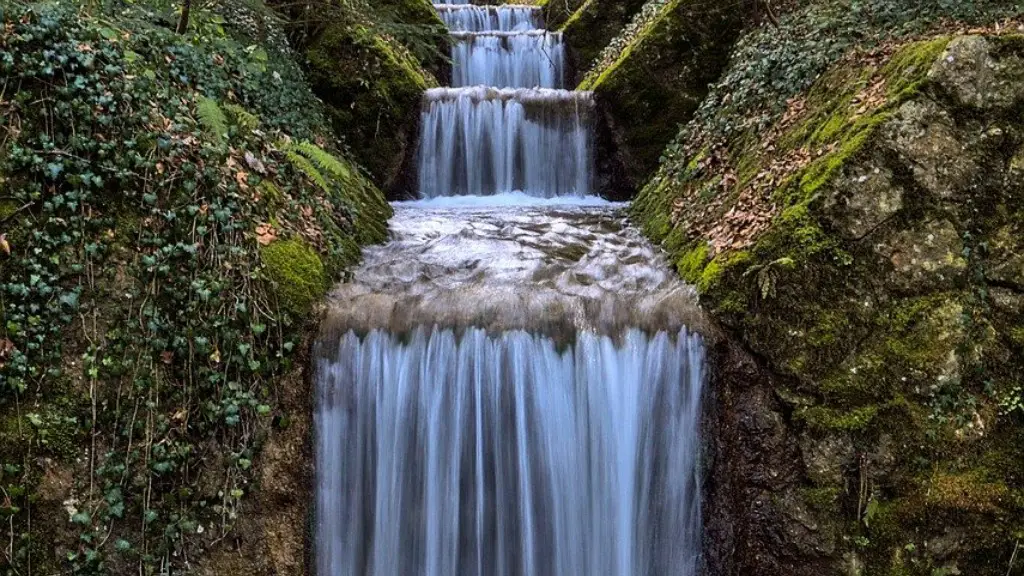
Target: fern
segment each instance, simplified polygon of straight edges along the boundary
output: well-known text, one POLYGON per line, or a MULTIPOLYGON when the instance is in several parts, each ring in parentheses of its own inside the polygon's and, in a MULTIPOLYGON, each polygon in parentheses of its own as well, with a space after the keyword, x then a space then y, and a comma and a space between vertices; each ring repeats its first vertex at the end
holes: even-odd
POLYGON ((224 105, 224 109, 233 117, 236 125, 243 129, 250 131, 256 130, 260 123, 259 117, 251 113, 243 107, 236 104, 230 103, 224 105))
POLYGON ((293 145, 293 149, 307 158, 311 161, 319 168, 335 179, 341 181, 348 181, 351 177, 351 173, 347 165, 341 160, 317 146, 307 141, 304 141, 293 145))
POLYGON ((285 155, 294 168, 303 174, 313 182, 325 192, 329 194, 332 190, 328 182, 324 176, 320 171, 310 160, 293 150, 286 150, 285 155))
POLYGON ((203 97, 198 100, 196 109, 198 118, 200 123, 203 127, 205 132, 219 143, 223 142, 228 132, 228 122, 226 117, 217 102, 210 98, 203 97))

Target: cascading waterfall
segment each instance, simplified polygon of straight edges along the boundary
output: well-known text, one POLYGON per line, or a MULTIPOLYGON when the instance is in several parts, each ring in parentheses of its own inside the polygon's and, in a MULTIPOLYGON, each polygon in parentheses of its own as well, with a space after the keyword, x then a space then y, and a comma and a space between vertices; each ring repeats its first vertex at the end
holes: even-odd
POLYGON ((492 6, 460 5, 438 5, 437 9, 442 20, 452 32, 515 31, 524 31, 540 28, 540 9, 532 6, 524 6, 506 5, 498 7, 492 6))
POLYGON ((444 2, 436 8, 452 30, 455 87, 428 90, 424 97, 419 173, 421 201, 397 204, 389 244, 368 248, 353 280, 336 288, 317 348, 316 451, 316 570, 318 576, 696 576, 700 570, 699 419, 705 369, 700 317, 692 288, 681 283, 658 251, 625 223, 621 207, 591 197, 593 95, 562 89, 561 37, 540 30, 539 10, 522 6, 481 7, 444 2))
POLYGON ((379 330, 362 337, 350 333, 341 339, 337 356, 320 365, 319 428, 325 439, 318 445, 318 462, 343 462, 347 471, 319 485, 319 506, 337 514, 320 525, 320 574, 370 575, 601 575, 618 576, 695 574, 696 556, 684 543, 694 540, 698 529, 695 465, 702 358, 700 339, 683 331, 673 339, 663 332, 651 336, 632 330, 618 344, 609 337, 582 333, 573 345, 562 351, 552 339, 517 331, 491 336, 476 328, 456 336, 452 330, 419 329, 406 341, 379 330))
POLYGON ((453 88, 427 90, 422 109, 418 175, 422 198, 475 195, 482 196, 518 192, 537 197, 586 196, 593 190, 593 101, 591 93, 562 90, 565 74, 562 36, 540 28, 540 12, 537 8, 520 6, 481 6, 446 4, 437 6, 442 17, 452 28, 453 88))
POLYGON ((421 131, 419 182, 421 195, 426 198, 459 195, 490 195, 517 191, 539 197, 585 195, 590 191, 592 158, 590 121, 593 105, 590 93, 540 89, 496 89, 480 87, 457 89, 433 89, 426 92, 421 131))
POLYGON ((520 31, 453 32, 452 59, 453 63, 452 84, 457 87, 483 85, 518 88, 523 87, 562 88, 564 84, 564 51, 561 33, 553 33, 542 30, 520 31))

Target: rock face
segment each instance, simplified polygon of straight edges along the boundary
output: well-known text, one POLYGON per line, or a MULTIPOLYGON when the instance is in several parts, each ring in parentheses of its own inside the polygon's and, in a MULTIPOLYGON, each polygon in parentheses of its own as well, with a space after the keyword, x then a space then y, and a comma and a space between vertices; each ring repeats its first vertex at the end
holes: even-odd
POLYGON ((582 5, 568 20, 562 27, 565 41, 569 45, 578 83, 597 60, 603 48, 609 45, 645 4, 644 0, 607 1, 591 0, 582 5))
MULTIPOLYGON (((729 47, 739 32, 741 22, 738 12, 725 5, 718 6, 692 0, 673 0, 659 6, 643 20, 643 24, 617 40, 613 50, 581 82, 578 89, 595 91, 629 184, 635 189, 656 169, 661 152, 678 131, 678 125, 690 118, 727 62, 729 47)), ((594 28, 587 23, 600 14, 599 7, 583 9, 565 28, 573 46, 572 37, 594 28)), ((589 54, 578 40, 575 47, 578 53, 589 54)))
POLYGON ((710 574, 1005 574, 1021 568, 1010 563, 1024 523, 1024 444, 1020 385, 1024 368, 1024 242, 1021 235, 1024 200, 1024 36, 962 36, 907 44, 878 60, 834 66, 771 130, 748 135, 729 148, 695 153, 676 174, 664 170, 645 187, 632 207, 635 219, 673 254, 680 272, 701 290, 703 301, 732 339, 720 345, 708 424, 707 561, 710 574))
MULTIPOLYGON (((424 90, 438 84, 434 77, 408 47, 357 22, 342 19, 327 26, 308 46, 305 53, 309 80, 315 93, 326 103, 336 133, 345 139, 357 160, 370 171, 375 183, 391 196, 403 196, 414 183, 408 179, 407 160, 414 154, 417 136, 419 104, 424 90)), ((434 32, 434 39, 426 43, 444 48, 448 40, 444 26, 431 6, 424 0, 404 0, 390 3, 404 25, 417 25, 434 32)), ((436 71, 446 67, 437 58, 431 58, 436 71)))

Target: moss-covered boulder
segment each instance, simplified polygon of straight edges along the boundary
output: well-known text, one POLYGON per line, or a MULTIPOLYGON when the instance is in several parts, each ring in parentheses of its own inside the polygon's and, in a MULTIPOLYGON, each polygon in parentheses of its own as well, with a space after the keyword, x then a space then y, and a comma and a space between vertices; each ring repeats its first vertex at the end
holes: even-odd
POLYGON ((625 38, 620 39, 613 52, 602 59, 580 84, 578 89, 594 91, 627 175, 633 186, 639 187, 654 173, 663 150, 676 134, 679 126, 690 118, 708 92, 708 85, 716 79, 728 60, 729 48, 739 32, 741 22, 739 13, 730 6, 689 0, 673 0, 661 6, 625 38))
POLYGON ((306 49, 308 75, 314 91, 328 105, 328 112, 336 133, 343 137, 357 160, 369 170, 376 184, 386 190, 402 186, 403 166, 415 145, 419 106, 424 90, 437 83, 405 46, 366 27, 349 21, 339 21, 328 26, 306 49))
MULTIPOLYGON (((586 0, 541 0, 532 3, 541 8, 543 13, 546 26, 550 29, 557 29, 563 26, 568 19, 588 1, 586 0)), ((479 2, 485 4, 497 4, 501 2, 479 2)))
MULTIPOLYGON (((771 486, 772 498, 760 501, 756 491, 742 497, 765 506, 732 521, 752 524, 736 545, 758 551, 731 559, 739 573, 765 573, 766 568, 794 574, 827 573, 925 575, 938 573, 1005 574, 1024 525, 1024 429, 1021 397, 1024 357, 1019 326, 1024 325, 1020 232, 1022 193, 1017 156, 1024 140, 1024 38, 1017 36, 960 36, 924 40, 836 65, 805 94, 789 101, 787 112, 768 130, 750 129, 726 146, 698 151, 667 165, 643 190, 632 208, 634 218, 673 254, 680 273, 697 286, 707 307, 740 342, 769 368, 776 406, 767 412, 738 407, 745 414, 772 413, 786 418, 786 435, 799 446, 798 466, 780 469, 788 484, 752 476, 753 486, 771 486), (765 547, 777 533, 801 535, 765 547)), ((742 450, 740 460, 765 458, 742 450)))
POLYGON ((595 63, 599 56, 620 33, 645 3, 645 0, 610 1, 606 0, 587 0, 561 27, 564 40, 570 48, 576 74, 577 81, 581 80, 585 74, 595 63))
POLYGON ((261 259, 267 274, 274 286, 275 293, 281 305, 299 317, 308 314, 314 303, 322 298, 329 286, 322 261, 317 253, 301 240, 296 239, 274 241, 261 249, 261 259))

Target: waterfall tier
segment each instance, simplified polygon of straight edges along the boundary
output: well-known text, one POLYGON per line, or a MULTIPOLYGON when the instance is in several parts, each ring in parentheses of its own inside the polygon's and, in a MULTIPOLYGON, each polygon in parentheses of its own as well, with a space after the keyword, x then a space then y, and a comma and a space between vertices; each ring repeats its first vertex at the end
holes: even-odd
POLYGON ((331 511, 318 521, 318 575, 431 576, 695 575, 699 544, 700 516, 696 467, 703 350, 700 338, 684 331, 672 338, 663 332, 650 337, 634 329, 619 344, 609 338, 582 333, 571 347, 562 351, 551 339, 515 331, 492 337, 478 329, 456 336, 452 331, 418 329, 407 342, 376 330, 363 338, 346 334, 334 348, 321 350, 318 385, 317 458, 322 467, 317 493, 317 509, 331 511))
POLYGON ((592 332, 619 338, 633 327, 650 333, 703 327, 693 288, 680 281, 661 252, 628 224, 622 206, 580 197, 578 205, 566 205, 566 198, 551 200, 559 205, 538 205, 539 199, 505 196, 506 206, 469 206, 457 204, 487 200, 465 197, 397 204, 390 224, 392 240, 386 245, 367 248, 363 264, 355 271, 355 281, 340 284, 332 295, 326 324, 336 331, 366 333, 385 326, 393 334, 408 335, 420 326, 437 324, 460 331, 476 327, 493 334, 522 329, 570 343, 578 332, 592 332))
POLYGON ((462 195, 489 195, 519 191, 538 197, 585 195, 592 191, 592 133, 593 99, 590 93, 559 90, 501 90, 482 87, 472 87, 461 89, 435 89, 427 91, 422 112, 419 169, 420 195, 425 198, 462 195))
POLYGON ((541 28, 541 23, 540 9, 532 6, 519 6, 513 5, 495 6, 448 5, 436 7, 442 20, 452 32, 511 31, 523 31, 541 28))
POLYGON ((486 85, 500 87, 523 87, 564 88, 565 67, 564 62, 564 48, 561 33, 541 30, 519 31, 453 32, 452 61, 452 86, 486 85))

